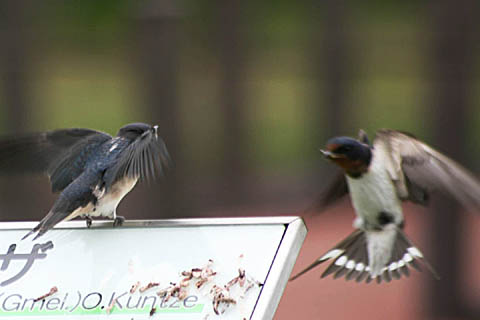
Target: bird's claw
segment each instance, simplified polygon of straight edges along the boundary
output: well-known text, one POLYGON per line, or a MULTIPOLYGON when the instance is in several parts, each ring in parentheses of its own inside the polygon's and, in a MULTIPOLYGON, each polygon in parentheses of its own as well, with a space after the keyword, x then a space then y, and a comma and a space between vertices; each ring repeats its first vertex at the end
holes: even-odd
POLYGON ((115 227, 122 226, 125 220, 126 219, 122 216, 116 216, 114 220, 113 225, 115 227))
POLYGON ((89 216, 85 216, 85 219, 87 228, 90 228, 91 226, 93 221, 91 217, 89 216))

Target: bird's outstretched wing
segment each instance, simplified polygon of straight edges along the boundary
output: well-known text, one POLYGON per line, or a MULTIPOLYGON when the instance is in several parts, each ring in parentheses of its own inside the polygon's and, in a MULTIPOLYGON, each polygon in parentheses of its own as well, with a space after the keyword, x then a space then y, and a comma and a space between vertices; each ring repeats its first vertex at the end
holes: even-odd
POLYGON ((331 180, 328 184, 321 192, 316 198, 314 202, 304 211, 307 213, 318 213, 322 211, 331 205, 340 200, 343 196, 347 195, 349 191, 344 172, 337 169, 337 170, 331 180))
POLYGON ((159 175, 163 175, 164 169, 169 167, 171 163, 170 157, 164 141, 153 131, 146 131, 143 135, 134 141, 120 154, 116 164, 105 173, 104 179, 107 189, 115 183, 125 177, 132 178, 138 178, 142 180, 148 180, 159 175))
POLYGON ((431 191, 439 191, 444 194, 452 197, 468 208, 478 210, 480 206, 480 182, 473 174, 456 162, 410 135, 402 132, 386 129, 378 130, 374 143, 375 152, 382 152, 385 157, 390 157, 388 170, 396 186, 400 197, 421 204, 426 204, 431 191))
POLYGON ((17 173, 39 173, 43 172, 49 175, 52 186, 52 191, 57 192, 62 190, 76 178, 83 170, 87 158, 90 152, 103 143, 112 138, 108 134, 88 129, 72 128, 74 129, 63 129, 40 133, 29 134, 17 136, 0 138, 0 173, 6 174, 17 173))

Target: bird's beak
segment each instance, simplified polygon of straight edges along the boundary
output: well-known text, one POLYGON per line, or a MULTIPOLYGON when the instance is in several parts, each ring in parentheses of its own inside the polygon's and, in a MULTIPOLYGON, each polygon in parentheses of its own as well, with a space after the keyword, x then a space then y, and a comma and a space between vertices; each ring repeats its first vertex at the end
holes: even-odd
POLYGON ((342 156, 344 155, 334 153, 330 151, 321 149, 319 149, 322 154, 322 155, 328 159, 336 159, 344 157, 342 156))

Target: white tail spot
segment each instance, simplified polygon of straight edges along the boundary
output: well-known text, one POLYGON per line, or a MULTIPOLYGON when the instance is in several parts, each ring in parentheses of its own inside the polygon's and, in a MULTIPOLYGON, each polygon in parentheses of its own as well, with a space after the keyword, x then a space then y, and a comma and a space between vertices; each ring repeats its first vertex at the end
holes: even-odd
POLYGON ((348 257, 346 256, 341 256, 340 258, 335 261, 335 265, 340 266, 341 266, 345 265, 346 261, 347 263, 348 257))
POLYGON ((415 247, 411 247, 406 250, 412 255, 420 258, 423 258, 423 254, 415 247))
POLYGON ((413 258, 409 253, 405 253, 402 260, 406 263, 410 262, 414 259, 413 258))
POLYGON ((364 270, 365 269, 365 265, 362 263, 358 263, 355 268, 355 270, 360 272, 364 270))
POLYGON ((356 264, 354 260, 349 260, 346 265, 345 267, 350 270, 353 270, 355 266, 355 264, 356 264))
POLYGON ((334 259, 341 255, 344 251, 344 250, 339 249, 335 249, 328 252, 323 256, 318 259, 318 261, 324 261, 330 259, 334 259))
POLYGON ((393 271, 397 269, 398 268, 398 264, 396 262, 392 262, 389 266, 389 268, 388 266, 389 271, 393 271))

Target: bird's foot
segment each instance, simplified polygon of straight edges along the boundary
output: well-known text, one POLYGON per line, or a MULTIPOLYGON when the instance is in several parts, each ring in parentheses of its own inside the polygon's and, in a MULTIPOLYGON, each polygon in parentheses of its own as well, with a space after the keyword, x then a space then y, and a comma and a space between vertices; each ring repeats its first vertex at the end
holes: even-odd
POLYGON ((85 219, 87 228, 90 228, 92 224, 93 221, 91 217, 87 215, 86 214, 85 219))
POLYGON ((122 226, 125 220, 126 219, 122 216, 116 216, 114 220, 113 225, 115 227, 122 226))

